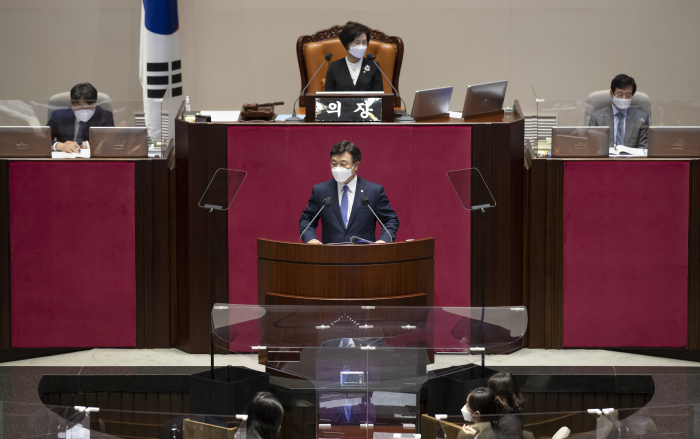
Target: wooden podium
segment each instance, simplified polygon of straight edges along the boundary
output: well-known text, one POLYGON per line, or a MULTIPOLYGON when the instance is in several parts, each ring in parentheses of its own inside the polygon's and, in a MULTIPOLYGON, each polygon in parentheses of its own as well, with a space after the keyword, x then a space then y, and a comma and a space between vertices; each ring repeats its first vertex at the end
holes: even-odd
POLYGON ((258 304, 263 305, 339 305, 410 306, 434 306, 434 238, 378 245, 314 245, 282 242, 258 239, 257 244, 258 266, 258 304))

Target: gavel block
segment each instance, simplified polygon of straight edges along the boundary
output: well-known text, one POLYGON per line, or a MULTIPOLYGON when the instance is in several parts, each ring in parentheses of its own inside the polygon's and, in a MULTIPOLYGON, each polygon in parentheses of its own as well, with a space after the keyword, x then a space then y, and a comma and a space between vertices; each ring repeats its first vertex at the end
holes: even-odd
POLYGON ((280 102, 267 103, 263 104, 244 104, 240 113, 239 121, 265 121, 274 122, 277 116, 274 110, 274 106, 278 105, 282 105, 285 103, 280 101, 280 102))

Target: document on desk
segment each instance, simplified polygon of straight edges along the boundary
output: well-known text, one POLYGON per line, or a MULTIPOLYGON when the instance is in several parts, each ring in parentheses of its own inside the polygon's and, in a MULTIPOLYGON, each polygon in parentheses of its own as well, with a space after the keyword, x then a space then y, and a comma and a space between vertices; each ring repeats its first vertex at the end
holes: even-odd
POLYGON ((200 111, 200 114, 205 115, 211 116, 211 122, 237 122, 239 119, 240 111, 200 111))
POLYGON ((609 157, 644 157, 647 155, 645 149, 639 148, 633 148, 619 145, 615 148, 609 148, 609 157))
POLYGON ((388 392, 384 391, 374 391, 371 398, 371 403, 377 406, 416 406, 416 395, 411 393, 388 392))
POLYGON ((90 158, 90 149, 85 148, 87 149, 81 149, 81 151, 82 152, 73 154, 74 153, 70 153, 59 151, 52 151, 52 158, 90 158))

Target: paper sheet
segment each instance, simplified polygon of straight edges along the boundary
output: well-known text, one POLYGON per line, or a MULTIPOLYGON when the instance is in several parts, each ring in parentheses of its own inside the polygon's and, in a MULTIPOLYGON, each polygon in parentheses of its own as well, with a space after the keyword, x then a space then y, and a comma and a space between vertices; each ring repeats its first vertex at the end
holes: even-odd
POLYGON ((52 158, 90 158, 90 149, 83 149, 82 148, 81 153, 76 154, 68 153, 60 151, 52 151, 52 158))
POLYGON ((374 391, 371 398, 371 403, 377 406, 416 406, 416 395, 409 393, 388 392, 382 391, 374 391))
MULTIPOLYGON (((283 122, 288 118, 292 116, 292 114, 280 114, 276 117, 275 121, 279 121, 283 122)), ((296 116, 303 120, 305 116, 306 115, 298 115, 296 116)))
POLYGON ((449 117, 454 118, 462 118, 462 112, 457 112, 449 111, 449 117))
POLYGON ((240 111, 200 111, 200 114, 205 115, 211 116, 211 122, 237 122, 239 118, 240 111))

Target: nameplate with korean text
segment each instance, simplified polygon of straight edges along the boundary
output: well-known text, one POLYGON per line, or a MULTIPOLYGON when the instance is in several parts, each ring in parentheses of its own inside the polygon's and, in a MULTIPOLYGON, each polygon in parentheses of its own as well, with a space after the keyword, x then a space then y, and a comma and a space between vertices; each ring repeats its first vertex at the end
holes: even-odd
POLYGON ((315 122, 382 122, 382 97, 315 97, 315 122))

